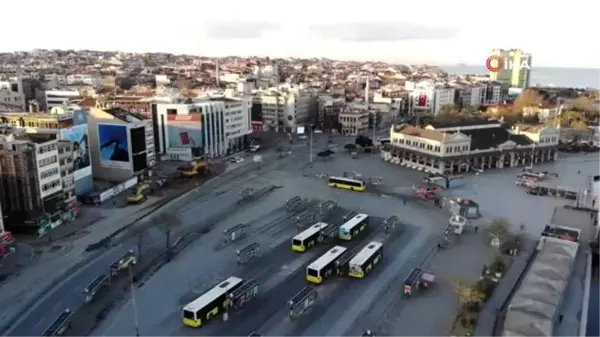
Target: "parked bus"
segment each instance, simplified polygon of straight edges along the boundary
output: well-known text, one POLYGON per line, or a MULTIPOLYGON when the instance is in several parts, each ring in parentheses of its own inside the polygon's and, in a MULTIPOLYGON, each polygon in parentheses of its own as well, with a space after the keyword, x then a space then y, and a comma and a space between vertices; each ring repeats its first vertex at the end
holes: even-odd
POLYGON ((231 306, 232 302, 228 295, 240 287, 243 283, 242 279, 235 277, 231 277, 217 285, 193 301, 188 304, 182 309, 183 323, 188 326, 195 327, 199 327, 210 319, 215 317, 221 312, 231 306))
POLYGON ((318 241, 321 234, 328 224, 320 222, 313 225, 307 229, 292 238, 292 250, 299 252, 304 252, 315 245, 318 241))
POLYGON ((383 252, 382 250, 383 244, 379 242, 373 241, 367 245, 355 256, 350 260, 349 265, 349 276, 360 278, 364 278, 381 259, 383 252))
POLYGON ((307 268, 307 274, 306 278, 309 282, 318 284, 322 283, 325 279, 333 274, 336 269, 336 262, 345 253, 347 249, 341 246, 335 246, 316 260, 310 264, 307 268))
POLYGON ((356 237, 362 232, 366 229, 369 221, 369 216, 363 213, 359 213, 343 224, 339 229, 339 238, 343 240, 351 240, 356 237))
POLYGON ((344 177, 330 177, 328 184, 330 187, 334 187, 351 190, 355 191, 359 191, 361 192, 366 190, 366 185, 364 181, 357 179, 348 178, 344 177))

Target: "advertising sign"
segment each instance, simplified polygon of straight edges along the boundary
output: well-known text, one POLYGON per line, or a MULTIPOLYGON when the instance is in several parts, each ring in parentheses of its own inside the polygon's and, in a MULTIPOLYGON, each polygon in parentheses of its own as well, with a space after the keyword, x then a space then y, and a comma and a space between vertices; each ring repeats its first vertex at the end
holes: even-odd
POLYGON ((167 117, 168 148, 198 148, 203 147, 202 118, 202 115, 198 114, 180 115, 169 114, 167 117))
POLYGON ((126 169, 131 168, 130 159, 127 128, 125 125, 98 124, 98 133, 100 153, 100 162, 103 167, 126 169))
POLYGON ((84 177, 92 174, 90 162, 90 157, 88 137, 88 124, 81 124, 83 125, 78 125, 68 128, 60 129, 60 134, 61 140, 67 140, 72 144, 73 150, 73 167, 75 180, 78 180, 84 177))

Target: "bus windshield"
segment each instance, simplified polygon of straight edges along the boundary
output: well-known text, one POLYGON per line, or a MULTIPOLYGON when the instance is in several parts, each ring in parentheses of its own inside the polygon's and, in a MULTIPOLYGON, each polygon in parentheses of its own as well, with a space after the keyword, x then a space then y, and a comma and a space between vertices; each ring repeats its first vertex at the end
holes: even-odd
POLYGON ((309 268, 307 271, 307 274, 311 276, 318 277, 318 271, 317 271, 313 269, 309 268))
POLYGON ((296 246, 300 246, 302 245, 302 241, 297 239, 293 239, 293 240, 292 244, 296 246))
POLYGON ((195 316, 193 312, 187 310, 183 310, 183 317, 187 319, 192 319, 196 318, 193 316, 195 316))

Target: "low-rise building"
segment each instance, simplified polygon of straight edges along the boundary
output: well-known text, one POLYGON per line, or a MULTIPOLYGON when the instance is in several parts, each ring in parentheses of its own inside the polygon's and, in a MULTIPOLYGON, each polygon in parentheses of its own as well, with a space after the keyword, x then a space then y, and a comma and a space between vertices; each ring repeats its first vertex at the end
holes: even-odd
POLYGON ((341 134, 348 136, 356 136, 364 133, 368 131, 369 125, 369 112, 367 109, 349 108, 344 108, 339 114, 339 123, 341 126, 341 134))
POLYGON ((529 165, 556 160, 559 135, 559 129, 547 126, 531 126, 517 125, 511 129, 504 127, 500 121, 473 120, 468 122, 454 123, 434 123, 423 128, 405 124, 392 126, 390 130, 390 142, 382 152, 383 160, 421 170, 442 174, 449 174, 474 170, 478 171, 494 168, 514 167, 522 165, 529 165))

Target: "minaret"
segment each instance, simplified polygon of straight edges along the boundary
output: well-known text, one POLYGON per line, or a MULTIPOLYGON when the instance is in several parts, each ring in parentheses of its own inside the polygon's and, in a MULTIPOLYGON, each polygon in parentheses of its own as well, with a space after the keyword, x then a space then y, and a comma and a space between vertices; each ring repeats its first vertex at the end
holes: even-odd
POLYGON ((220 77, 219 68, 220 68, 219 64, 219 60, 217 57, 215 65, 216 69, 215 71, 216 81, 217 88, 220 88, 220 77))

